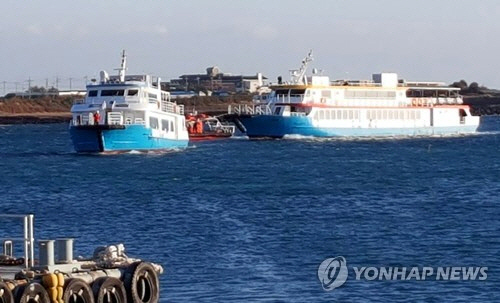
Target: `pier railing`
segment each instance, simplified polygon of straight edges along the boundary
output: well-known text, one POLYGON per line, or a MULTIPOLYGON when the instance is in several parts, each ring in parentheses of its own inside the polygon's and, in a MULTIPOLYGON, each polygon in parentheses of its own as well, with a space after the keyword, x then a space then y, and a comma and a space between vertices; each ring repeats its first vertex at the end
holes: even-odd
MULTIPOLYGON (((24 215, 20 215, 0 214, 0 221, 13 221, 11 219, 17 219, 23 221, 23 225, 24 237, 20 238, 19 237, 15 238, 7 236, 2 239, 3 253, 9 257, 13 257, 14 251, 14 241, 23 241, 24 247, 24 252, 25 266, 26 268, 34 266, 34 214, 24 215)), ((3 227, 7 224, 2 223, 3 227)))

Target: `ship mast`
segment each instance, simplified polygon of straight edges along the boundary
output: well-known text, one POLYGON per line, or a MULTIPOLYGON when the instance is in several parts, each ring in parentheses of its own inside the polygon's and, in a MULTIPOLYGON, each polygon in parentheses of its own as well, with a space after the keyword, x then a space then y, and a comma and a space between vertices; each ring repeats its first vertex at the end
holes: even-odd
POLYGON ((124 49, 122 52, 122 57, 121 64, 120 68, 116 69, 117 70, 119 71, 119 78, 120 82, 124 82, 125 80, 126 62, 126 54, 124 49))
POLYGON ((302 64, 301 67, 297 70, 290 70, 292 84, 307 85, 307 78, 305 74, 306 74, 307 66, 309 62, 313 61, 312 52, 312 50, 310 50, 307 56, 302 60, 302 64))

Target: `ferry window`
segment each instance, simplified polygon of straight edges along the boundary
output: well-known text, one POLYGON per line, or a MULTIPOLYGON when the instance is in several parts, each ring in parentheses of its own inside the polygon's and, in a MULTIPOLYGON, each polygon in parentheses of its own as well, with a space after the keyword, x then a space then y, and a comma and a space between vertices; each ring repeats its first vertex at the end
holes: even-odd
POLYGON ((157 95, 152 93, 148 93, 149 98, 156 99, 157 99, 157 95))
POLYGON ((416 119, 420 119, 421 117, 421 113, 422 112, 418 111, 416 113, 416 119))
POLYGON ((96 97, 98 92, 97 90, 92 90, 88 92, 88 97, 96 97))
POLYGON ((102 90, 101 92, 101 96, 123 96, 124 94, 124 90, 102 90))
POLYGON ((325 119, 330 120, 330 111, 329 110, 325 110, 325 119))
POLYGON ((336 119, 335 114, 335 110, 332 110, 331 113, 331 119, 336 119))
POLYGON ((430 90, 424 90, 423 94, 424 92, 424 97, 436 97, 437 93, 436 95, 436 91, 430 90))
POLYGON ((162 124, 162 130, 168 132, 169 130, 169 121, 167 120, 161 120, 162 124))
POLYGON ((351 119, 352 121, 353 117, 353 111, 351 110, 349 110, 349 119, 351 119))
POLYGON ((136 89, 131 90, 133 89, 129 90, 128 89, 127 95, 130 96, 134 96, 138 95, 138 90, 136 89))
POLYGON ((305 90, 303 89, 291 89, 290 91, 290 95, 303 95, 305 92, 305 90))
POLYGON ((381 120, 382 119, 382 115, 381 110, 377 110, 376 112, 377 120, 381 120))
POLYGON ((289 91, 290 90, 276 90, 275 94, 278 95, 288 95, 289 91))
POLYGON ((321 97, 326 98, 331 98, 331 91, 329 90, 322 90, 321 93, 321 97))
POLYGON ((325 110, 320 110, 319 113, 319 119, 322 120, 325 118, 324 111, 325 110))
POLYGON ((441 90, 439 91, 438 92, 438 96, 441 97, 448 97, 448 92, 446 91, 441 90))
POLYGON ((354 117, 356 120, 359 119, 359 112, 357 109, 354 113, 354 117))
POLYGON ((348 119, 348 114, 347 110, 343 110, 342 113, 342 118, 344 119, 348 119))
POLYGON ((158 119, 154 117, 150 117, 149 121, 150 123, 150 128, 154 129, 158 129, 158 119))
POLYGON ((174 125, 173 121, 170 121, 170 131, 174 132, 174 125))
POLYGON ((274 113, 276 115, 280 115, 281 107, 276 107, 274 113))
POLYGON ((387 110, 383 110, 382 116, 382 120, 383 118, 384 120, 388 119, 388 115, 387 110))

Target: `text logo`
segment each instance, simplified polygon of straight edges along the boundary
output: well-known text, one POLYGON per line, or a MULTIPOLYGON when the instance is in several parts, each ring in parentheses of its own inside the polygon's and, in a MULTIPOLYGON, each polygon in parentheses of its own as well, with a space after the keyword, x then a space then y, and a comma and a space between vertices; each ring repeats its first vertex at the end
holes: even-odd
POLYGON ((338 287, 342 286, 345 282, 348 275, 348 271, 346 261, 344 257, 340 256, 333 258, 329 258, 323 261, 320 265, 318 269, 318 277, 325 291, 330 291, 338 287))

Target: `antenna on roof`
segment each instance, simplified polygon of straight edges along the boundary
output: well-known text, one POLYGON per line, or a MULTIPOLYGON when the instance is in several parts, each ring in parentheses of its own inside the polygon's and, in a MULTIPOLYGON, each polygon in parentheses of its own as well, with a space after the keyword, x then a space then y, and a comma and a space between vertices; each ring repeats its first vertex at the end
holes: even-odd
POLYGON ((293 84, 303 84, 307 85, 307 78, 305 75, 307 68, 308 63, 314 60, 313 59, 312 53, 313 53, 312 49, 311 49, 306 57, 302 60, 302 64, 300 68, 297 70, 290 70, 291 76, 291 80, 293 84))
POLYGON ((124 82, 125 80, 125 72, 127 68, 126 67, 126 54, 124 49, 122 52, 122 57, 121 64, 120 68, 114 70, 118 70, 119 72, 119 80, 120 82, 124 82))

